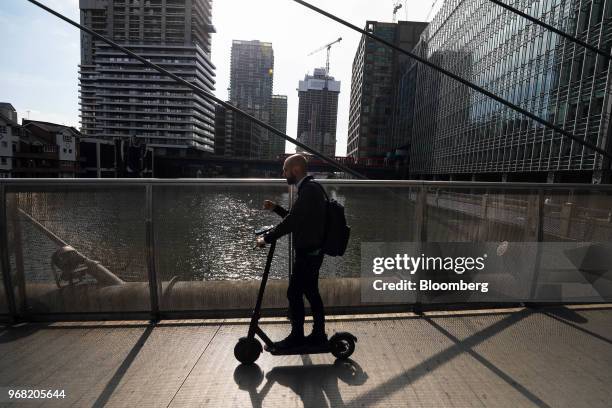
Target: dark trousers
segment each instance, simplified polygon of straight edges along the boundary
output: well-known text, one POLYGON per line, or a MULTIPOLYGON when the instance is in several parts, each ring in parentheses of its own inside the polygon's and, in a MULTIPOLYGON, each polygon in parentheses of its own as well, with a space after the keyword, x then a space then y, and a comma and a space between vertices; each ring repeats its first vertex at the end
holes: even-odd
POLYGON ((318 283, 319 272, 323 259, 323 255, 306 255, 296 250, 293 272, 289 280, 287 295, 291 312, 292 332, 297 335, 303 335, 304 331, 305 310, 304 305, 303 296, 305 296, 311 307, 314 322, 313 331, 320 332, 325 332, 324 321, 325 317, 323 303, 319 292, 318 283))

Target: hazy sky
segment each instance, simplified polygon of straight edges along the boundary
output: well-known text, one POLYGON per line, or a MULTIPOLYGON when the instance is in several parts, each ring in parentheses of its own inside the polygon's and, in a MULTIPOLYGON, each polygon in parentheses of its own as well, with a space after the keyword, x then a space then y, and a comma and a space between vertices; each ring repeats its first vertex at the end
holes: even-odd
MULTIPOLYGON (((212 39, 212 60, 216 67, 216 96, 227 100, 231 43, 233 39, 258 40, 272 43, 275 57, 274 93, 288 96, 288 113, 287 134, 292 137, 296 136, 298 99, 296 88, 306 73, 325 64, 325 51, 307 57, 311 52, 340 37, 344 40, 332 47, 330 69, 332 75, 342 82, 339 106, 337 136, 338 141, 336 153, 345 156, 352 61, 359 41, 360 35, 290 0, 213 0, 213 22, 217 30, 212 39)), ((80 39, 78 30, 24 0, 1 0, 0 5, 0 38, 2 49, 2 59, 0 65, 0 101, 12 103, 21 118, 28 116, 32 119, 50 121, 78 127, 78 85, 77 72, 80 59, 80 39)), ((394 0, 311 0, 312 4, 331 12, 361 27, 365 25, 366 20, 391 21, 394 0)), ((444 0, 404 1, 406 6, 397 13, 400 20, 430 21, 444 0)), ((41 2, 75 20, 79 19, 78 0, 42 0, 41 2)), ((287 151, 293 151, 293 147, 288 144, 287 151)))

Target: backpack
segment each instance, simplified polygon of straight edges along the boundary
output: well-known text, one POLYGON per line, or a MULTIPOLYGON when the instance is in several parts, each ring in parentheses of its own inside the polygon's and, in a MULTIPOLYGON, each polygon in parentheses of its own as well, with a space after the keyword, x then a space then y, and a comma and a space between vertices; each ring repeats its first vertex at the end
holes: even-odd
POLYGON ((325 190, 320 184, 315 182, 320 187, 324 194, 327 202, 326 211, 325 227, 323 241, 321 248, 324 254, 331 256, 341 256, 344 254, 347 247, 350 235, 350 228, 347 224, 345 216, 345 209, 337 200, 333 199, 330 200, 325 190))

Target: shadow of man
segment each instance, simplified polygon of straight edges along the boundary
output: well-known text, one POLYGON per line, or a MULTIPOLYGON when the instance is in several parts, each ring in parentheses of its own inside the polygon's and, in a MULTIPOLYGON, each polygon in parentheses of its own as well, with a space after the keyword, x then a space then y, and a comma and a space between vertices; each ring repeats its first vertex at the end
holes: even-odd
POLYGON ((332 364, 275 367, 265 377, 267 382, 260 391, 256 391, 264 377, 262 370, 256 365, 247 366, 243 365, 237 367, 234 373, 234 379, 239 388, 249 392, 253 408, 261 407, 264 399, 272 387, 276 383, 291 389, 295 394, 299 396, 305 407, 345 407, 339 388, 339 379, 352 386, 363 385, 367 380, 368 376, 358 364, 351 359, 343 360, 338 359, 332 364))

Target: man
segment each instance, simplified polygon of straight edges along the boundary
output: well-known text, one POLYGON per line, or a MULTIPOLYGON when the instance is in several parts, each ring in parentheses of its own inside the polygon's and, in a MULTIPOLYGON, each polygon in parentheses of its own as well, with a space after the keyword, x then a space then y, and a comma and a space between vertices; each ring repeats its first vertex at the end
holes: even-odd
POLYGON ((290 211, 285 209, 273 202, 268 200, 264 201, 264 208, 273 211, 284 218, 282 222, 264 236, 257 239, 257 246, 261 247, 289 233, 293 233, 293 243, 295 250, 295 256, 293 272, 289 280, 287 295, 291 312, 292 327, 291 332, 287 338, 274 344, 276 348, 292 347, 304 344, 313 345, 324 344, 327 340, 325 329, 323 304, 318 287, 319 272, 324 256, 321 249, 325 232, 326 198, 322 186, 315 182, 311 176, 307 176, 307 161, 303 155, 295 154, 286 159, 283 166, 283 175, 286 179, 288 184, 297 186, 298 196, 290 211), (310 304, 314 320, 313 331, 308 337, 304 337, 304 324, 305 314, 303 296, 307 298, 310 304))

